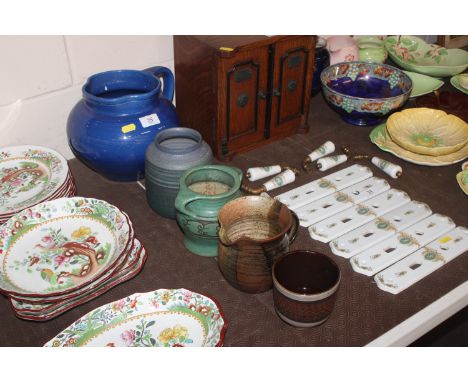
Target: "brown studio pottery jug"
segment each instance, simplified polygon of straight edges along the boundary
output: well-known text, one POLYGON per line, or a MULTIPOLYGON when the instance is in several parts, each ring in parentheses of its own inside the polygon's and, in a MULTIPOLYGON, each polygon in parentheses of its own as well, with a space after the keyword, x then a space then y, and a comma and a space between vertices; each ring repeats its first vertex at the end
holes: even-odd
POLYGON ((244 196, 231 201, 221 208, 218 217, 220 223, 218 253, 218 264, 221 272, 227 281, 236 288, 249 293, 258 293, 266 291, 272 288, 272 265, 277 257, 289 251, 289 246, 295 239, 299 225, 297 216, 278 200, 272 198, 259 196, 244 196))

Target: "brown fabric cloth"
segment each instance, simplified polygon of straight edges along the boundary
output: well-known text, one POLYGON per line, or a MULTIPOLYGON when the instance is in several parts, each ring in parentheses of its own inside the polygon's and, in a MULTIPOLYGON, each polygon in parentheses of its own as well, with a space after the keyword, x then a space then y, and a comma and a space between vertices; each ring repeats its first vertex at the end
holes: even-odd
MULTIPOLYGON (((147 204, 144 190, 136 183, 111 183, 76 160, 71 160, 70 165, 78 185, 78 195, 103 199, 121 208, 129 214, 134 224, 136 233, 148 252, 148 260, 142 272, 131 280, 112 289, 103 295, 52 320, 41 323, 24 321, 15 317, 6 298, 0 298, 0 346, 40 346, 84 314, 99 306, 137 292, 144 292, 162 288, 186 288, 215 297, 220 303, 228 322, 228 328, 225 338, 225 346, 360 346, 366 344, 436 300, 468 279, 468 257, 465 253, 397 296, 381 291, 370 278, 354 272, 348 260, 332 255, 328 245, 312 240, 305 228, 300 228, 298 236, 291 249, 309 249, 323 252, 334 258, 342 271, 342 281, 334 310, 330 318, 322 326, 306 329, 298 329, 285 324, 275 313, 271 291, 256 295, 245 294, 230 286, 223 278, 214 258, 204 258, 189 253, 182 244, 183 236, 175 221, 162 218, 152 211, 147 204)), ((338 149, 342 144, 349 144, 356 152, 377 155, 403 167, 403 176, 397 180, 392 179, 368 162, 375 176, 388 180, 391 186, 407 192, 412 199, 427 203, 433 211, 451 217, 457 225, 468 226, 468 217, 466 213, 467 199, 457 184, 455 176, 460 170, 460 164, 442 167, 430 167, 411 164, 380 150, 369 141, 370 128, 353 126, 344 123, 324 102, 321 95, 316 95, 311 101, 310 134, 297 135, 235 157, 231 164, 245 170, 249 167, 283 163, 300 168, 302 158, 327 140, 332 140, 338 149)), ((351 160, 326 172, 301 173, 296 182, 272 193, 276 195, 351 165, 351 160)))

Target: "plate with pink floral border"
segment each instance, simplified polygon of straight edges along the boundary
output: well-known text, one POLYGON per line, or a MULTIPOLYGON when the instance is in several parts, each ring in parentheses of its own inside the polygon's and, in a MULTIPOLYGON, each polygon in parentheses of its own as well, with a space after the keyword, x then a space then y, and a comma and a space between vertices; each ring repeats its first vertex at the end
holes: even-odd
MULTIPOLYGON (((77 190, 76 186, 75 181, 70 171, 69 170, 65 183, 57 190, 51 195, 47 197, 47 199, 41 202, 49 201, 63 197, 72 197, 76 195, 77 190)), ((12 217, 16 212, 0 215, 0 224, 2 224, 12 217)))
POLYGON ((184 289, 160 289, 146 293, 138 293, 100 307, 90 312, 72 324, 48 342, 43 346, 69 346, 80 347, 84 346, 111 347, 170 347, 193 346, 222 346, 227 323, 220 307, 213 299, 201 294, 184 289))
POLYGON ((75 198, 62 198, 39 204, 15 215, 0 227, 0 292, 13 295, 36 297, 62 295, 81 288, 100 277, 106 270, 114 266, 132 245, 131 228, 124 214, 116 207, 104 201, 91 198, 73 197, 75 198))
POLYGON ((25 145, 26 146, 17 146, 0 148, 0 215, 12 214, 47 199, 63 186, 67 179, 69 168, 66 160, 62 155, 55 151, 46 147, 25 145))
POLYGON ((58 316, 77 306, 81 305, 105 293, 114 287, 127 281, 134 277, 141 272, 147 258, 147 253, 143 246, 136 240, 136 244, 123 268, 109 279, 98 286, 78 297, 67 301, 62 301, 57 303, 38 305, 24 303, 16 301, 14 298, 10 297, 10 303, 17 317, 27 320, 36 321, 44 321, 49 320, 58 316), (43 309, 37 310, 36 307, 42 308, 43 309))
MULTIPOLYGON (((131 243, 126 250, 126 254, 119 257, 118 261, 111 267, 108 267, 98 278, 86 285, 83 285, 78 289, 63 294, 52 296, 45 296, 35 297, 27 296, 9 295, 11 301, 17 302, 19 306, 14 306, 14 308, 18 308, 25 307, 29 304, 33 305, 37 308, 44 303, 46 307, 65 301, 68 302, 78 297, 81 297, 91 291, 95 291, 106 282, 120 272, 121 269, 126 267, 135 255, 134 251, 140 247, 141 247, 141 243, 135 238, 133 225, 130 219, 126 213, 122 212, 128 221, 130 226, 131 243)), ((71 258, 65 258, 64 261, 71 261, 71 258)))

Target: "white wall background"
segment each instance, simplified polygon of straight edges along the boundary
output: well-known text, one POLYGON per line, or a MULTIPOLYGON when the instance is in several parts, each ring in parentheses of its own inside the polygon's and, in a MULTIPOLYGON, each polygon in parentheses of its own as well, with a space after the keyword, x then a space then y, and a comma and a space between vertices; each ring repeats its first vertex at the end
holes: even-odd
POLYGON ((66 134, 66 122, 70 111, 81 98, 81 87, 90 75, 103 71, 115 69, 142 69, 157 65, 167 66, 174 72, 172 36, 0 36, 0 147, 24 144, 40 145, 52 148, 60 152, 68 159, 74 157, 68 146, 66 134))

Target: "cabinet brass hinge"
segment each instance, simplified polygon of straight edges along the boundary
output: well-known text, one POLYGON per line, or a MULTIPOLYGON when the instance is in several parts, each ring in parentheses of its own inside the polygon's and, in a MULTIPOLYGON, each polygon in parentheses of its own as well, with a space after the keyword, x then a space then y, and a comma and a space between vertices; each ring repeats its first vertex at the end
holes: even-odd
POLYGON ((228 143, 229 142, 226 141, 222 142, 221 147, 221 151, 222 155, 227 155, 229 151, 228 147, 228 143))

